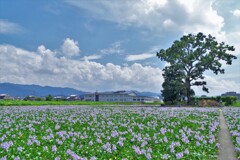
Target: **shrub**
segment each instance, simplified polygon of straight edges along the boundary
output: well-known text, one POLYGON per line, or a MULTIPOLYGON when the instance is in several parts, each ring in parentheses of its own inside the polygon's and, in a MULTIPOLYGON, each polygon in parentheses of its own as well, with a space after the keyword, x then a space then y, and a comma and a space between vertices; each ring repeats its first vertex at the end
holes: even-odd
POLYGON ((215 107, 220 106, 220 103, 218 101, 214 100, 199 100, 198 102, 198 106, 203 107, 215 107))
POLYGON ((226 96, 222 97, 222 99, 223 103, 224 101, 225 106, 229 106, 234 104, 232 103, 236 103, 237 99, 237 97, 233 96, 226 96))

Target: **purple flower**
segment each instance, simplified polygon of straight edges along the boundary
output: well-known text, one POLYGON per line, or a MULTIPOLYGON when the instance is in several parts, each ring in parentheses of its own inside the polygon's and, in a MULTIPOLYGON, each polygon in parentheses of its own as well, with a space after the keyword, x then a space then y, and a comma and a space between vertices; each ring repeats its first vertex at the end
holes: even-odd
POLYGON ((104 144, 103 147, 104 151, 105 150, 108 148, 106 144, 104 144))
POLYGON ((115 151, 117 150, 117 148, 115 144, 112 145, 112 150, 115 151))
POLYGON ((189 150, 187 149, 183 152, 188 155, 189 154, 189 150))
POLYGON ((174 147, 175 143, 173 142, 170 146, 170 152, 173 153, 175 152, 174 147))
POLYGON ((165 135, 164 137, 164 142, 167 143, 168 141, 167 137, 165 135))
POLYGON ((19 147, 16 149, 20 152, 22 152, 23 148, 24 147, 19 147))
POLYGON ((166 128, 161 128, 160 130, 163 135, 165 135, 165 134, 167 130, 166 128))
POLYGON ((73 136, 73 132, 68 132, 68 134, 70 137, 73 136))
POLYGON ((31 146, 33 144, 32 140, 28 139, 28 144, 27 142, 28 146, 31 146))
POLYGON ((75 136, 73 139, 72 137, 72 142, 75 142, 76 140, 75 136))
POLYGON ((89 143, 90 146, 94 145, 93 144, 92 139, 89 143))
POLYGON ((112 130, 111 136, 113 137, 117 137, 118 135, 118 133, 115 129, 113 132, 112 130))
POLYGON ((68 153, 66 154, 72 155, 73 154, 73 150, 72 152, 69 148, 66 152, 68 153))
POLYGON ((57 123, 55 126, 55 130, 58 130, 60 127, 57 123))
POLYGON ((236 137, 236 140, 239 145, 240 143, 240 137, 236 137))
POLYGON ((183 153, 181 152, 180 152, 176 154, 176 158, 179 159, 183 157, 183 153))
POLYGON ((136 148, 135 151, 137 154, 141 154, 141 150, 138 148, 136 148))
POLYGON ((7 156, 5 156, 0 159, 1 160, 7 160, 7 156))
POLYGON ((5 142, 1 144, 1 148, 5 149, 7 152, 9 148, 13 145, 12 141, 8 141, 10 142, 5 142))
POLYGON ((107 148, 107 152, 112 153, 112 152, 111 148, 107 148))
POLYGON ((102 140, 98 138, 96 141, 98 142, 96 143, 102 143, 102 140))
POLYGON ((60 160, 60 157, 56 157, 55 160, 60 160))
POLYGON ((148 148, 148 152, 151 153, 152 152, 152 148, 148 148))
POLYGON ((20 157, 18 156, 13 159, 15 160, 20 160, 20 157))
POLYGON ((94 156, 89 159, 91 160, 96 160, 98 159, 94 156))
POLYGON ((149 143, 146 141, 144 141, 141 145, 141 147, 143 147, 149 143))
POLYGON ((121 141, 116 142, 118 143, 118 145, 122 147, 123 146, 123 142, 121 141))
POLYGON ((52 152, 57 152, 57 148, 56 145, 53 145, 52 148, 52 152))
POLYGON ((163 157, 163 159, 168 159, 168 154, 164 154, 163 157))
POLYGON ((148 160, 152 158, 151 154, 149 152, 146 156, 146 157, 148 160))
POLYGON ((200 146, 200 144, 197 140, 196 145, 196 146, 200 146))
POLYGON ((142 154, 146 155, 146 151, 147 150, 143 149, 141 150, 141 154, 142 154))

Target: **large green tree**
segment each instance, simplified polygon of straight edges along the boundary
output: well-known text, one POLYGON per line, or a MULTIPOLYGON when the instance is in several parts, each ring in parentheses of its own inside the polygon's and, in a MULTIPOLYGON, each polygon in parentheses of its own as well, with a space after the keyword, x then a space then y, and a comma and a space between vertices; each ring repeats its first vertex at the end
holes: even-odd
MULTIPOLYGON (((162 85, 163 89, 162 91, 163 101, 168 103, 171 104, 176 104, 178 100, 179 101, 183 101, 185 96, 186 96, 186 90, 183 79, 184 77, 184 72, 180 70, 179 70, 174 66, 168 66, 163 69, 164 73, 163 74, 164 81, 162 85)), ((193 95, 195 95, 194 91, 192 89, 190 94, 193 95)))
POLYGON ((183 73, 179 70, 175 70, 174 67, 170 66, 168 67, 166 67, 162 70, 164 71, 163 75, 164 81, 162 85, 163 89, 162 91, 163 101, 166 102, 173 104, 177 101, 181 100, 185 93, 184 83, 182 80, 183 73))
POLYGON ((228 45, 223 42, 220 43, 216 41, 216 38, 210 35, 207 36, 202 33, 198 33, 197 35, 189 34, 190 35, 185 35, 179 40, 175 41, 171 47, 166 50, 162 49, 157 53, 157 57, 164 61, 168 62, 172 68, 172 70, 176 71, 181 72, 181 76, 176 75, 175 79, 180 78, 183 82, 186 93, 188 104, 191 100, 191 86, 202 86, 203 91, 209 92, 206 86, 207 82, 202 80, 204 79, 203 73, 208 70, 212 71, 216 74, 220 73, 223 74, 225 70, 222 67, 222 63, 224 62, 229 65, 232 65, 232 60, 237 58, 237 57, 227 52, 231 51, 235 51, 234 47, 228 45))

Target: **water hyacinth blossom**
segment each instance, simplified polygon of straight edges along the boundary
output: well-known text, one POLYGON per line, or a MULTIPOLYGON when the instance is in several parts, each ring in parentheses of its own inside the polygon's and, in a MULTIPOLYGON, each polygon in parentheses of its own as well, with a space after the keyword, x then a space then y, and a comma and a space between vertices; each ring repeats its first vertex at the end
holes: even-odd
MULTIPOLYGON (((169 108, 137 107, 98 107, 70 106, 66 107, 62 106, 41 106, 37 107, 3 107, 0 111, 0 119, 2 119, 0 126, 4 130, 0 130, 0 155, 9 155, 14 151, 18 151, 13 158, 18 157, 22 159, 35 159, 33 155, 44 156, 54 160, 63 159, 89 159, 93 160, 98 159, 128 159, 133 156, 137 159, 193 159, 193 152, 199 154, 199 159, 211 159, 217 154, 218 142, 217 135, 219 128, 219 121, 218 110, 213 108, 169 108), (208 154, 202 155, 203 151, 208 154)), ((231 132, 235 137, 236 143, 239 143, 239 133, 236 127, 231 132)))

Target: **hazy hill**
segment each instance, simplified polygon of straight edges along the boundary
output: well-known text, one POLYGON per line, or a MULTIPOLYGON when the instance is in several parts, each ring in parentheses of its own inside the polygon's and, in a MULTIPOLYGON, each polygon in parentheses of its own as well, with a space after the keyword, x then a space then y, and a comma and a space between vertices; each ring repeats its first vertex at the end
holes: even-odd
MULTIPOLYGON (((50 94, 54 96, 62 95, 64 96, 68 96, 73 94, 82 96, 88 92, 86 92, 82 91, 71 88, 55 87, 48 86, 32 85, 27 85, 8 83, 0 83, 0 94, 7 94, 11 96, 18 97, 25 97, 30 95, 37 96, 42 96, 42 97, 46 96, 50 94)), ((137 93, 137 95, 142 96, 158 97, 161 94, 159 93, 145 92, 133 91, 137 93)))
POLYGON ((37 96, 46 96, 50 94, 54 96, 61 95, 69 95, 74 94, 81 95, 85 94, 85 92, 70 88, 54 87, 48 86, 30 85, 15 84, 9 83, 0 83, 0 94, 8 94, 15 97, 25 97, 30 95, 37 96))

